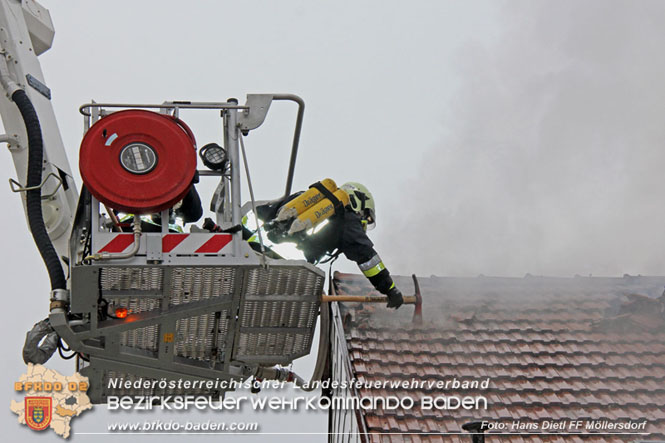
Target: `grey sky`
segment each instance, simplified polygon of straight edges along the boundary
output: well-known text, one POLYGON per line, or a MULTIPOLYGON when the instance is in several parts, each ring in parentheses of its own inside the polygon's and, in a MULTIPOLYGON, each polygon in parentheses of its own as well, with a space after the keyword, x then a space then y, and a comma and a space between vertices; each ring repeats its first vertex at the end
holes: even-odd
MULTIPOLYGON (((90 100, 116 102, 160 102, 164 100, 222 100, 255 92, 293 92, 303 97, 307 104, 301 149, 294 187, 302 188, 324 177, 365 182, 378 202, 378 225, 370 234, 388 267, 397 274, 477 275, 572 274, 619 275, 625 273, 662 274, 665 263, 662 253, 665 191, 661 183, 663 128, 665 62, 663 56, 665 3, 652 1, 508 1, 423 1, 247 2, 209 1, 44 1, 56 26, 55 46, 40 59, 74 171, 83 125, 77 106, 90 100)), ((0 194, 5 209, 0 215, 6 237, 2 265, 11 316, 1 325, 6 345, 0 390, 6 404, 1 427, 22 440, 56 440, 18 428, 8 406, 12 382, 25 369, 19 356, 25 330, 47 314, 48 278, 25 225, 20 200, 7 189, 0 194)), ((257 198, 273 198, 282 192, 295 111, 287 103, 273 107, 265 125, 246 139, 257 198)), ((326 415, 265 414, 259 419, 265 432, 326 432, 326 415)), ((117 441, 118 436, 76 436, 82 432, 104 432, 108 422, 135 418, 129 414, 107 414, 99 407, 74 421, 74 440, 117 441)), ((217 116, 183 115, 201 144, 220 138, 217 116)), ((6 177, 16 176, 8 153, 0 171, 6 177)), ((69 374, 73 367, 55 358, 48 365, 69 374)), ((307 378, 311 372, 311 358, 294 365, 307 378)), ((355 266, 340 258, 336 269, 355 272, 355 266)), ((207 202, 212 184, 203 183, 199 190, 207 202)), ((276 440, 291 441, 292 437, 271 436, 276 440)), ((247 437, 247 442, 269 438, 247 437)))

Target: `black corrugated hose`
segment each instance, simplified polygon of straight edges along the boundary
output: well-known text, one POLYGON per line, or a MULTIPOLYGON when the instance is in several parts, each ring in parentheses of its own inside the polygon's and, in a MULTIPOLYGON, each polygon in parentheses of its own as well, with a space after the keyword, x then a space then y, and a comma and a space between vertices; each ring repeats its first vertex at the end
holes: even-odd
MULTIPOLYGON (((59 289, 66 289, 66 278, 58 256, 47 232, 43 218, 41 196, 41 189, 26 191, 26 203, 29 227, 33 237, 48 271, 52 290, 59 289)), ((35 109, 24 90, 17 90, 12 95, 12 99, 16 104, 23 118, 28 138, 28 161, 27 184, 28 188, 40 185, 42 180, 43 156, 43 143, 40 123, 35 109)))

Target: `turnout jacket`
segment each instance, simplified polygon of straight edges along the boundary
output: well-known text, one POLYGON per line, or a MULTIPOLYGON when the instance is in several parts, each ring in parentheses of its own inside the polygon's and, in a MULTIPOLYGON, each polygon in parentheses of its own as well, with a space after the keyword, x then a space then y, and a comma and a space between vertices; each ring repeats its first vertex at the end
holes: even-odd
MULTIPOLYGON (((328 254, 333 254, 337 251, 344 254, 348 259, 357 263, 361 271, 381 294, 387 294, 395 285, 388 270, 375 250, 372 242, 365 232, 360 216, 352 210, 350 206, 345 206, 341 212, 330 217, 326 225, 312 235, 291 237, 288 241, 294 241, 303 252, 308 262, 315 264, 328 254)), ((278 211, 281 206, 301 193, 291 194, 286 198, 257 207, 257 214, 263 221, 269 221, 275 218, 278 211)))
POLYGON ((346 206, 342 214, 337 214, 329 219, 329 223, 314 234, 310 235, 300 242, 299 247, 304 253, 308 262, 315 263, 327 254, 333 254, 336 249, 345 255, 348 259, 357 263, 360 269, 378 291, 385 294, 395 286, 388 270, 375 250, 372 242, 367 235, 363 227, 360 216, 346 206))

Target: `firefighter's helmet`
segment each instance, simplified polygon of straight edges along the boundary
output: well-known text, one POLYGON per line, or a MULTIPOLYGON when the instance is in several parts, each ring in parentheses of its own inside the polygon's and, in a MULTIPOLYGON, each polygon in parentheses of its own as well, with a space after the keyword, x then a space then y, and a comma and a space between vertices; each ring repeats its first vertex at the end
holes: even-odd
POLYGON ((350 205, 353 211, 359 214, 366 225, 366 229, 370 230, 374 228, 376 223, 375 204, 373 197, 369 190, 362 184, 355 182, 347 182, 340 187, 347 192, 350 198, 350 205))

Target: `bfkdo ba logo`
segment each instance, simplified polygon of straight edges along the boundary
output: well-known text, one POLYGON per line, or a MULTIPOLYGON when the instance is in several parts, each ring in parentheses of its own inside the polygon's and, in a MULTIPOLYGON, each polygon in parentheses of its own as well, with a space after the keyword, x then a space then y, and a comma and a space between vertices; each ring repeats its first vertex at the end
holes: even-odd
POLYGON ((25 419, 27 426, 36 431, 41 431, 48 428, 52 418, 52 397, 24 397, 25 415, 25 419))

